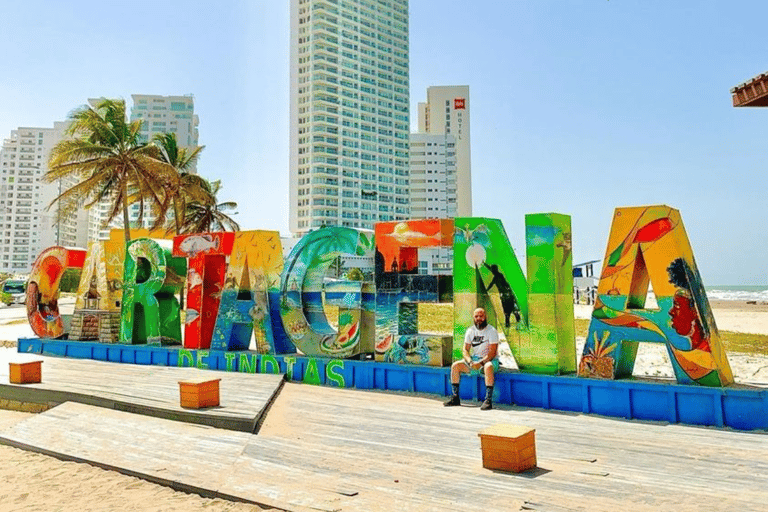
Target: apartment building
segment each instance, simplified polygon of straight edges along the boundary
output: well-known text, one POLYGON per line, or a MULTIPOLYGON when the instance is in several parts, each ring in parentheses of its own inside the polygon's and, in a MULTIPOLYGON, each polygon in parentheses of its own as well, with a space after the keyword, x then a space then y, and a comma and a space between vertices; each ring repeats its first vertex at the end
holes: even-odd
POLYGON ((412 218, 451 218, 457 215, 457 189, 456 176, 457 166, 455 137, 449 134, 435 135, 420 133, 411 133, 410 138, 410 205, 412 218))
POLYGON ((296 236, 325 225, 372 229, 376 222, 409 218, 409 67, 408 0, 291 0, 290 137, 289 181, 290 229, 296 236))
POLYGON ((71 185, 61 180, 49 184, 41 181, 48 169, 47 165, 51 149, 63 138, 67 123, 55 122, 53 128, 22 127, 12 131, 9 138, 4 139, 0 155, 0 272, 27 274, 41 251, 55 245, 74 247, 85 247, 87 240, 85 215, 82 210, 58 223, 58 204, 50 206, 54 199, 71 185))

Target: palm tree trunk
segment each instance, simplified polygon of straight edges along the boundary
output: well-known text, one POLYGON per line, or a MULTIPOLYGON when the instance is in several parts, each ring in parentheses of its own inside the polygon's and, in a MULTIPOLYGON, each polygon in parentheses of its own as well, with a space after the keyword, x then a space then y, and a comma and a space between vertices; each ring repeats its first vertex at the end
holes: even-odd
MULTIPOLYGON (((180 211, 180 207, 178 203, 178 197, 174 196, 173 200, 174 208, 174 212, 175 234, 178 236, 180 233, 181 228, 180 211)), ((185 310, 185 286, 182 286, 179 293, 179 306, 181 310, 185 310)))
POLYGON ((181 230, 180 209, 178 202, 178 197, 173 197, 174 211, 175 234, 179 236, 181 230))
POLYGON ((122 197, 123 213, 124 233, 126 247, 131 238, 130 227, 128 210, 127 195, 127 184, 123 181, 122 188, 122 197))

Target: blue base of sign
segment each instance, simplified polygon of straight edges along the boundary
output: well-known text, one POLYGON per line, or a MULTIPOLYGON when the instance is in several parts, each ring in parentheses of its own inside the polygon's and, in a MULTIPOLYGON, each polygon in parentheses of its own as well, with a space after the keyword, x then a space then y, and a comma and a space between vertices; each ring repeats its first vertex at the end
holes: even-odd
MULTIPOLYGON (((722 427, 744 430, 768 429, 768 390, 713 388, 629 380, 610 381, 580 378, 573 376, 548 376, 502 371, 497 374, 494 395, 495 403, 577 412, 632 419, 722 427)), ((286 373, 289 379, 333 386, 427 393, 445 396, 451 393, 449 368, 350 360, 338 360, 289 355, 263 355, 248 351, 229 352, 140 345, 124 345, 34 338, 18 340, 18 352, 135 364, 171 366, 253 373, 286 373)), ((459 394, 466 400, 485 398, 485 386, 482 377, 463 375, 459 394)))

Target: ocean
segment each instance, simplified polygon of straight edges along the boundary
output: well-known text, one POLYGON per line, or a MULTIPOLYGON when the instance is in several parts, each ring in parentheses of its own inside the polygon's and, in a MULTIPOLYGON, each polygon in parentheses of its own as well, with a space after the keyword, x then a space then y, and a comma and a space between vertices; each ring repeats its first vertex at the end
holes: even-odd
POLYGON ((768 302, 768 285, 713 285, 706 287, 707 297, 711 300, 755 301, 760 302, 768 302))

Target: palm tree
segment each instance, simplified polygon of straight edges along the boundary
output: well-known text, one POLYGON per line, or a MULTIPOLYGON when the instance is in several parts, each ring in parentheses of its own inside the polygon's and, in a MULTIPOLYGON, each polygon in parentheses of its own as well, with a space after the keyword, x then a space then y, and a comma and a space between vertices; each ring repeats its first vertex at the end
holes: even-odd
POLYGON ((59 201, 59 218, 64 218, 82 207, 88 208, 103 200, 109 200, 112 204, 106 223, 117 217, 122 209, 125 238, 127 243, 131 238, 128 205, 140 201, 139 220, 143 217, 143 202, 148 199, 152 205, 167 205, 167 191, 174 179, 175 169, 160 159, 158 147, 141 142, 139 133, 142 121, 126 122, 125 101, 104 99, 96 107, 86 106, 78 108, 68 116, 70 123, 66 133, 69 137, 64 139, 53 148, 49 161, 49 170, 42 178, 47 182, 69 178, 77 182, 53 200, 50 206, 59 201))
MULTIPOLYGON (((172 132, 157 134, 153 139, 153 143, 158 147, 160 154, 160 159, 174 167, 177 172, 176 180, 172 184, 166 197, 170 197, 173 204, 174 223, 168 226, 168 231, 174 230, 175 234, 180 234, 188 202, 196 202, 202 204, 209 202, 215 203, 215 197, 211 196, 209 183, 203 178, 190 171, 196 162, 204 146, 198 146, 192 149, 178 146, 176 134, 172 132)), ((165 221, 165 216, 158 217, 157 227, 165 221)))
POLYGON ((236 221, 228 216, 226 212, 237 208, 237 202, 229 202, 217 203, 217 195, 222 186, 220 180, 209 182, 201 178, 204 182, 209 196, 202 201, 193 200, 186 203, 185 214, 181 229, 181 234, 223 231, 240 231, 240 226, 236 221))

